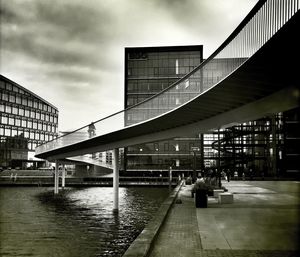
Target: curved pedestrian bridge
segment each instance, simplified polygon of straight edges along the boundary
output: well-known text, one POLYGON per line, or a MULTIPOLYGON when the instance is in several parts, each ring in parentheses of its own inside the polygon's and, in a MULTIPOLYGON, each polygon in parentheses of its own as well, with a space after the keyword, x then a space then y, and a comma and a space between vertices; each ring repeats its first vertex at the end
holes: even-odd
POLYGON ((232 124, 255 119, 269 114, 284 111, 299 106, 299 77, 296 63, 299 59, 299 0, 264 0, 258 2, 255 6, 240 24, 216 51, 207 59, 192 71, 160 93, 132 107, 116 113, 51 141, 36 148, 36 157, 50 160, 59 159, 118 148, 136 144, 183 136, 190 134, 205 132, 211 129, 228 126, 232 124))

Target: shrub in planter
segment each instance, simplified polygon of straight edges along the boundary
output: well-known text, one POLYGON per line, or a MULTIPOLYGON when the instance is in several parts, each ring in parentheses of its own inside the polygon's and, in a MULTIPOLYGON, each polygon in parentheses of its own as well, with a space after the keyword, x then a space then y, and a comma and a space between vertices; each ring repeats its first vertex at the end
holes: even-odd
POLYGON ((192 178, 190 177, 189 176, 186 180, 186 185, 191 185, 192 183, 192 178))
POLYGON ((193 190, 195 193, 195 202, 196 208, 207 208, 207 196, 208 186, 203 182, 205 181, 196 181, 195 185, 194 186, 193 190))

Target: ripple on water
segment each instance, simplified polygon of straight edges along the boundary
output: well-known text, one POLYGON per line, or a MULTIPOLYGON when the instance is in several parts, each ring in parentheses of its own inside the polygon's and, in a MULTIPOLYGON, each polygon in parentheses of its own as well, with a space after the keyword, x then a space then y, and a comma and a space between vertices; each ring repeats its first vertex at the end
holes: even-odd
POLYGON ((5 190, 1 189, 1 198, 6 200, 1 202, 1 218, 4 214, 6 223, 0 223, 1 240, 5 246, 1 249, 3 256, 48 256, 69 257, 121 256, 155 213, 164 199, 168 194, 168 189, 164 188, 120 188, 119 213, 113 213, 113 193, 112 188, 95 188, 67 189, 58 196, 54 196, 52 188, 10 188, 5 190), (23 233, 16 233, 12 231, 18 231, 23 233), (5 207, 6 213, 2 213, 5 207))

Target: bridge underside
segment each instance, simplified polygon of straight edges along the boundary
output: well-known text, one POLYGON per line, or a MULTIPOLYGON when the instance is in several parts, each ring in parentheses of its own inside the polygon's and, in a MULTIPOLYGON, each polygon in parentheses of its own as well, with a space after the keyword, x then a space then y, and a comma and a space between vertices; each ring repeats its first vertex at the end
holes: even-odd
POLYGON ((278 33, 255 54, 249 59, 237 70, 217 85, 185 105, 169 113, 143 123, 85 141, 37 155, 37 157, 45 159, 58 159, 122 147, 176 137, 187 136, 191 134, 203 133, 215 128, 230 126, 235 123, 252 120, 271 114, 291 109, 299 106, 300 93, 298 67, 295 63, 299 61, 299 51, 300 39, 296 36, 299 26, 299 13, 297 13, 278 33))

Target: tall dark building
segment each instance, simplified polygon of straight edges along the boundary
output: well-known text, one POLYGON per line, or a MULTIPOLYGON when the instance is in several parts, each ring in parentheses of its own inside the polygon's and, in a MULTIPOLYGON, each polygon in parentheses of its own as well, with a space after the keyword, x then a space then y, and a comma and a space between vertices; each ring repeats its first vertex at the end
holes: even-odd
MULTIPOLYGON (((203 61, 203 48, 201 44, 195 46, 150 47, 125 48, 125 108, 132 106, 154 95, 167 88, 179 79, 191 71, 203 61)), ((187 174, 192 172, 195 166, 194 154, 190 151, 192 147, 200 147, 200 140, 196 133, 194 138, 182 138, 133 146, 126 148, 124 152, 124 169, 128 175, 146 176, 157 175, 165 175, 171 166, 175 175, 183 173, 187 174)), ((125 124, 129 125, 144 119, 143 115, 147 115, 141 110, 131 110, 125 117, 125 124)), ((176 99, 174 99, 174 105, 179 104, 176 99)), ((151 111, 155 112, 155 107, 151 107, 151 111)), ((198 164, 200 159, 196 157, 198 164)))
POLYGON ((35 146, 44 143, 53 139, 58 135, 58 109, 54 106, 45 100, 18 84, 1 75, 0 76, 0 159, 0 167, 26 168, 30 165, 35 166, 41 161, 34 157, 35 146))

